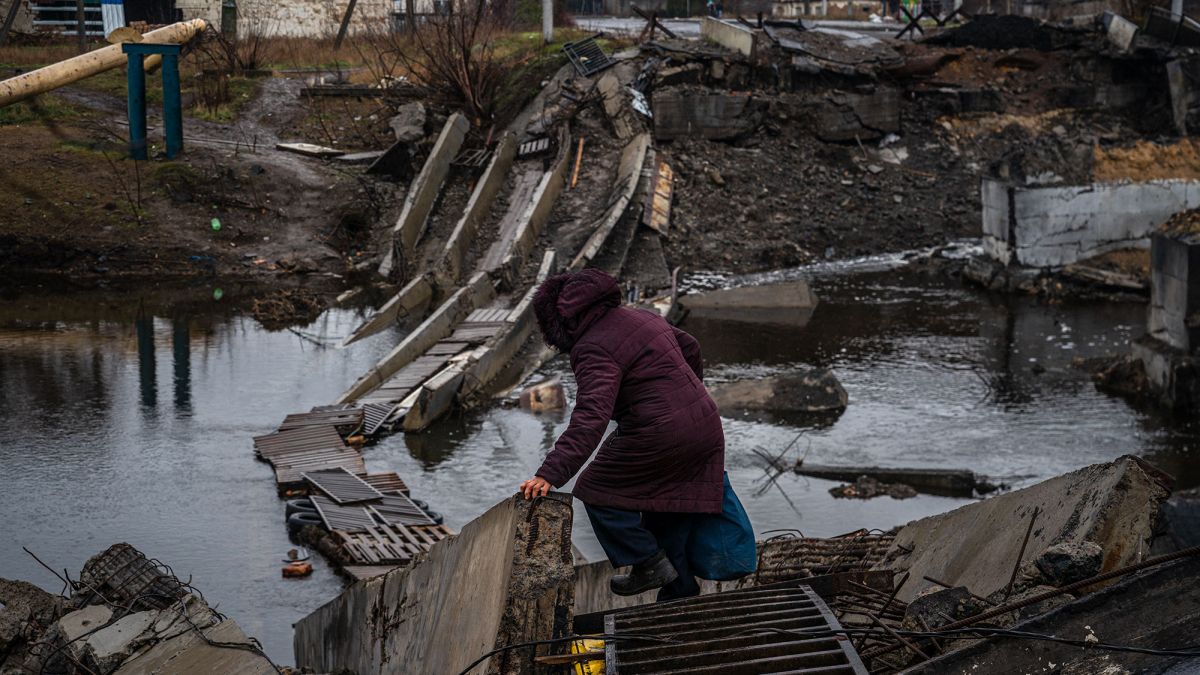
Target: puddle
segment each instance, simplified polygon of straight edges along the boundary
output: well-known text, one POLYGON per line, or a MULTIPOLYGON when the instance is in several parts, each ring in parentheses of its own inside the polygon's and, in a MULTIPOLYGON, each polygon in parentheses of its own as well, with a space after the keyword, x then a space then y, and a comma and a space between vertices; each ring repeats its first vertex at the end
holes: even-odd
MULTIPOLYGON (((362 318, 359 311, 333 310, 302 330, 269 332, 229 308, 246 289, 227 287, 218 302, 208 286, 166 292, 149 289, 7 297, 0 305, 0 460, 8 489, 0 490, 0 576, 31 580, 56 593, 62 585, 19 549, 24 544, 53 566, 73 570, 112 543, 123 540, 166 562, 254 635, 280 663, 291 663, 291 624, 335 595, 342 586, 317 555, 313 578, 282 580, 280 560, 289 547, 269 467, 252 459, 251 436, 268 432, 287 414, 330 402, 399 339, 394 329, 342 350, 323 347, 349 333, 362 318)), ((1073 357, 1121 352, 1141 331, 1144 306, 1103 304, 1047 306, 1029 300, 990 296, 895 269, 897 257, 807 271, 821 302, 805 327, 730 326, 698 321, 685 326, 702 342, 711 381, 779 373, 799 364, 831 366, 850 395, 849 408, 837 419, 725 420, 730 476, 759 533, 786 529, 823 537, 863 527, 884 528, 962 505, 966 500, 923 495, 912 499, 836 500, 827 492, 835 483, 786 474, 769 484, 754 448, 777 454, 798 437, 787 462, 803 455, 813 463, 966 468, 1019 486, 1126 453, 1139 453, 1177 476, 1181 487, 1200 485, 1200 464, 1194 461, 1200 429, 1148 415, 1096 392, 1086 375, 1070 367, 1073 357)), ((513 492, 535 469, 566 423, 566 416, 495 407, 444 419, 422 436, 393 436, 365 451, 368 468, 395 470, 455 528, 513 492)), ((576 518, 576 545, 591 559, 603 558, 585 518, 576 518)), ((562 374, 570 397, 575 389, 565 359, 557 359, 537 375, 562 374)), ((684 282, 719 286, 732 281, 721 274, 684 282)))

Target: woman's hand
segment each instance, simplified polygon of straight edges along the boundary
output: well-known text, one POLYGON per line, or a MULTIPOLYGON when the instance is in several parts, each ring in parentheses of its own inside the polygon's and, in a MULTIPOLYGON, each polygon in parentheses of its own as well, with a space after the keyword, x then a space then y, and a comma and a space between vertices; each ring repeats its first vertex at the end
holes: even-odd
POLYGON ((552 487, 550 483, 540 476, 537 476, 525 481, 519 486, 518 491, 524 494, 526 500, 532 499, 533 497, 544 496, 549 492, 552 487))

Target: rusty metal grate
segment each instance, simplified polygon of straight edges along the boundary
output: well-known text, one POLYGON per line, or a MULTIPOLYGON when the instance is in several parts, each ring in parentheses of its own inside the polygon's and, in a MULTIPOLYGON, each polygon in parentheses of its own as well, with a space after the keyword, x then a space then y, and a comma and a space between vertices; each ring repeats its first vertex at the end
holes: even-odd
POLYGON ((435 524, 432 518, 405 495, 385 495, 379 503, 373 503, 367 506, 374 515, 382 521, 390 524, 411 525, 431 525, 435 524))
POLYGON ((363 418, 362 433, 367 437, 373 436, 377 433, 389 417, 395 406, 389 403, 370 403, 363 406, 363 418))
POLYGON ((362 477, 366 482, 384 494, 392 494, 397 493, 408 494, 409 490, 405 483, 396 472, 391 471, 367 474, 362 477))
POLYGON ((584 40, 565 44, 562 49, 568 56, 579 75, 586 77, 603 70, 615 63, 600 47, 594 38, 590 37, 584 40))
POLYGON ((381 499, 383 495, 375 488, 359 477, 343 468, 307 472, 302 474, 303 478, 327 495, 334 501, 342 505, 381 499))
POLYGON ((171 572, 169 567, 154 559, 149 558, 128 543, 117 543, 85 562, 76 586, 80 606, 100 601, 114 607, 123 607, 131 611, 167 608, 191 590, 171 572))
POLYGON ((803 635, 804 631, 841 630, 840 624, 824 602, 808 585, 791 582, 638 607, 605 615, 605 633, 632 633, 670 638, 676 641, 665 645, 619 641, 606 641, 606 672, 611 675, 672 674, 695 674, 730 675, 771 673, 808 673, 866 675, 867 671, 847 638, 827 634, 803 635))
POLYGON ((377 524, 366 507, 362 504, 340 505, 321 495, 312 495, 310 499, 329 531, 358 532, 377 524))
POLYGON ((363 411, 357 408, 328 410, 315 408, 310 412, 287 415, 278 431, 285 431, 302 427, 325 426, 333 426, 339 431, 349 432, 357 428, 363 419, 363 411))
POLYGON ((454 534, 450 529, 442 525, 419 526, 387 525, 366 527, 364 532, 353 533, 334 532, 335 539, 340 543, 343 556, 352 563, 360 565, 407 564, 419 553, 427 550, 438 541, 454 534))

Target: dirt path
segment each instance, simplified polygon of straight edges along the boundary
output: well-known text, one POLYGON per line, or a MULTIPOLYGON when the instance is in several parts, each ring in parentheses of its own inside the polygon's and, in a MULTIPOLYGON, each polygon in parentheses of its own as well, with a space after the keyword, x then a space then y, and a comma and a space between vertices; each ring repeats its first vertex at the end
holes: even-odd
MULTIPOLYGON (((135 162, 125 156, 123 146, 127 131, 124 102, 115 96, 79 88, 63 88, 60 97, 93 112, 84 118, 61 124, 45 123, 0 127, 0 144, 15 161, 0 171, 0 201, 17 205, 0 216, 0 269, 14 273, 68 273, 76 277, 214 274, 224 276, 269 277, 283 272, 343 274, 356 262, 371 255, 377 231, 389 224, 389 209, 400 200, 394 185, 361 178, 361 170, 278 150, 279 132, 310 113, 298 95, 301 80, 268 77, 234 124, 222 124, 188 117, 184 121, 185 151, 178 159, 135 162)), ((149 140, 154 147, 161 143, 161 114, 151 110, 149 140)))

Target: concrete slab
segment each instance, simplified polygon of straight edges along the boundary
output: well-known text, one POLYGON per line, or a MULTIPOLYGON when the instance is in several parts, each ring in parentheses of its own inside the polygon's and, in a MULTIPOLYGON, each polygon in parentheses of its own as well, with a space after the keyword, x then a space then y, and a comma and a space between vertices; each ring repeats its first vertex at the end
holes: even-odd
POLYGON ((59 620, 58 627, 62 630, 65 641, 70 642, 78 640, 81 636, 102 626, 112 618, 113 613, 106 605, 91 605, 67 614, 59 620))
POLYGON ((203 630, 203 638, 197 631, 189 630, 170 639, 159 642, 145 651, 126 660, 112 675, 166 675, 170 673, 187 673, 191 675, 220 675, 234 673, 241 675, 265 675, 278 673, 267 657, 260 654, 233 620, 225 620, 203 630), (204 638, 214 642, 244 645, 245 649, 209 645, 204 638))
POLYGON ((819 302, 806 281, 796 280, 782 283, 742 287, 688 294, 679 297, 678 303, 687 318, 714 319, 730 321, 792 325, 805 325, 819 302))
POLYGON ((454 326, 461 321, 474 309, 493 299, 495 295, 495 289, 488 274, 482 272, 475 275, 468 284, 454 293, 425 320, 410 333, 390 352, 377 362, 373 368, 358 379, 335 403, 352 403, 382 384, 403 367, 452 332, 454 326))
POLYGON ((1200 181, 1176 179, 1129 183, 1100 183, 1076 186, 1037 187, 1015 186, 995 179, 984 178, 981 187, 983 210, 984 249, 991 257, 1005 263, 1036 267, 1059 267, 1120 248, 1149 247, 1149 233, 1175 213, 1200 206, 1200 181))
MULTIPOLYGON (((572 516, 570 495, 555 493, 529 503, 518 496, 508 498, 462 528, 461 532, 436 544, 412 566, 359 583, 297 623, 294 641, 297 665, 320 672, 350 671, 380 675, 441 675, 460 672, 477 657, 499 646, 563 636, 568 633, 573 595, 573 570, 570 543, 572 516)), ((513 674, 534 672, 530 648, 487 659, 472 672, 513 674)))
MULTIPOLYGON (((394 245, 403 246, 406 251, 411 251, 424 230, 427 219, 448 172, 452 161, 461 147, 470 124, 460 112, 449 117, 421 171, 414 180, 408 192, 400 215, 393 231, 394 245)), ((387 275, 390 270, 381 270, 381 274, 387 275)))
POLYGON ((758 33, 738 24, 723 21, 709 17, 703 17, 700 26, 700 34, 703 39, 710 40, 725 48, 751 58, 755 57, 757 51, 758 33))
POLYGON ((656 141, 698 136, 712 140, 733 139, 753 132, 762 120, 762 106, 748 94, 715 94, 669 91, 653 93, 652 108, 654 115, 654 134, 656 141))
POLYGON ((479 224, 489 213, 513 163, 517 149, 516 136, 506 131, 497 144, 486 169, 480 177, 460 219, 445 244, 442 258, 437 265, 436 272, 440 285, 447 287, 458 283, 464 274, 465 259, 476 234, 479 224))
POLYGON ((586 267, 600 251, 617 223, 625 213, 636 191, 651 141, 649 133, 642 133, 629 142, 622 151, 612 191, 606 201, 610 206, 591 228, 593 232, 570 265, 570 269, 577 270, 586 267))
POLYGON ((341 345, 343 347, 375 334, 396 323, 399 319, 410 315, 426 305, 433 298, 434 288, 430 275, 421 275, 413 279, 403 287, 366 321, 351 334, 344 339, 341 345))
POLYGON ((1161 472, 1135 457, 1126 456, 1109 463, 1090 466, 1008 494, 1004 494, 942 514, 909 523, 899 531, 884 560, 873 568, 910 572, 911 579, 896 596, 907 603, 933 584, 923 579, 926 575, 984 596, 1006 587, 1013 572, 1031 514, 1038 508, 1037 521, 1021 561, 1031 560, 1053 543, 1091 541, 1104 549, 1103 572, 1140 561, 1147 553, 1160 504, 1168 497, 1169 489, 1161 472))

